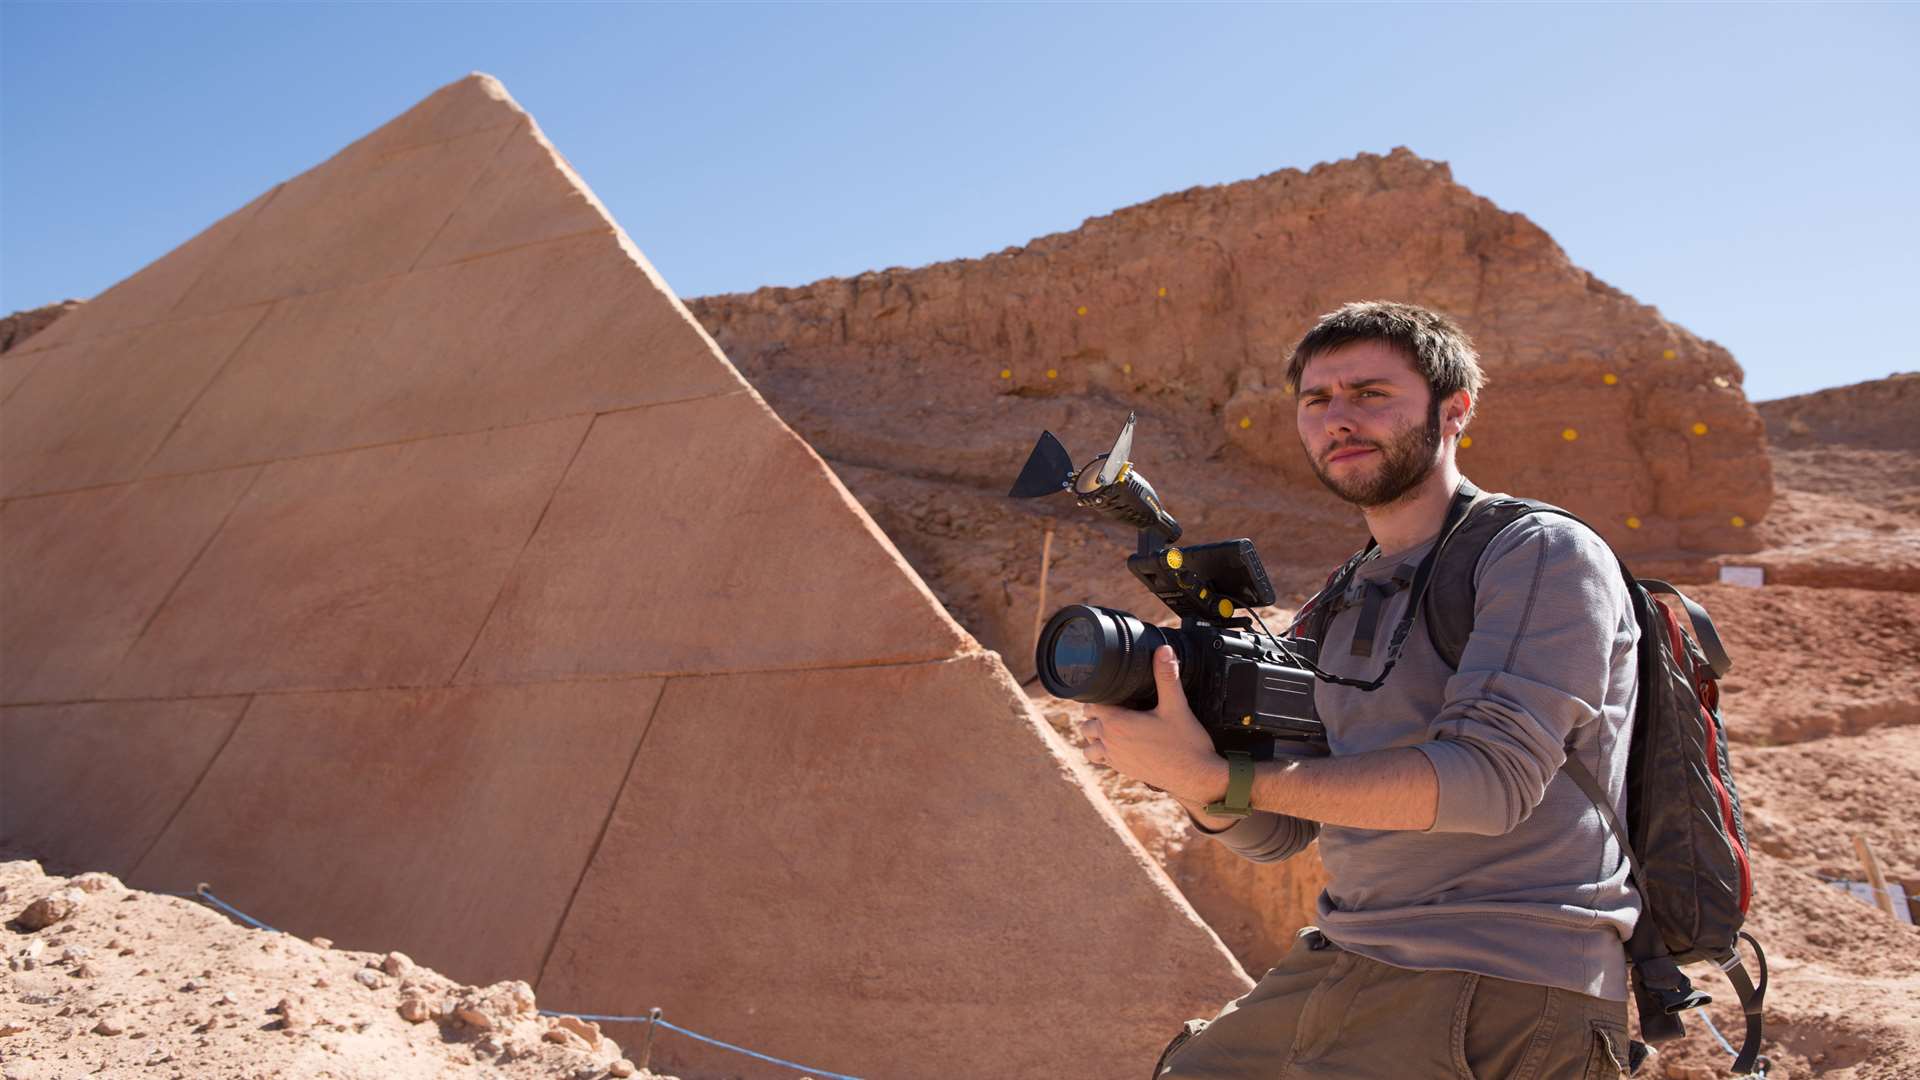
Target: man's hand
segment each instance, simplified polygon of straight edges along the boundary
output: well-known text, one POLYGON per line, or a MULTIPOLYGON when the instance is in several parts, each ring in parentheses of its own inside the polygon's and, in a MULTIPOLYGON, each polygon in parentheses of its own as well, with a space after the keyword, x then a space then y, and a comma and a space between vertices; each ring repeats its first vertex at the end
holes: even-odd
POLYGON ((1139 711, 1112 706, 1087 705, 1080 730, 1089 743, 1084 753, 1091 764, 1104 765, 1192 804, 1204 805, 1223 796, 1229 776, 1226 761, 1216 753, 1211 740, 1186 700, 1173 650, 1164 645, 1155 650, 1153 664, 1158 700, 1155 710, 1139 711))

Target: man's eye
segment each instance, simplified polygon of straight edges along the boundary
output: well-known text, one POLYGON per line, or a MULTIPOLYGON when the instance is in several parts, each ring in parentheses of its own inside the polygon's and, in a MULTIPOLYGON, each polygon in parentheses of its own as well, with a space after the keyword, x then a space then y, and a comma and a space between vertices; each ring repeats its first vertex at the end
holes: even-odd
POLYGON ((1385 395, 1376 390, 1363 390, 1358 392, 1357 396, 1362 397, 1384 397, 1385 395))

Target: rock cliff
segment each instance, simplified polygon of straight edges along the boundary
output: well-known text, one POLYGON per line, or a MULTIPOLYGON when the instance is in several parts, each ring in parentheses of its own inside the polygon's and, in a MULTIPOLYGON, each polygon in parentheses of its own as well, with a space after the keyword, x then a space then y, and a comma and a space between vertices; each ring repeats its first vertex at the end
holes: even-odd
POLYGON ((1322 492, 1303 460, 1282 378, 1288 349, 1319 315, 1353 298, 1391 298, 1433 306, 1457 316, 1476 339, 1491 379, 1462 461, 1480 485, 1556 501, 1586 518, 1639 567, 1687 577, 1710 555, 1748 550, 1774 496, 1761 421, 1741 390, 1742 372, 1730 354, 1578 268, 1541 228, 1454 183, 1447 166, 1402 149, 1223 186, 1188 189, 1087 221, 1082 227, 980 258, 695 300, 688 305, 739 368, 832 465, 963 622, 1021 671, 1031 640, 1042 517, 1059 516, 1051 594, 1065 602, 1091 597, 1159 609, 1119 566, 1131 537, 1079 518, 1067 503, 1011 504, 1003 496, 1041 428, 1052 428, 1081 461, 1106 448, 1131 408, 1142 414, 1134 453, 1192 540, 1253 536, 1283 592, 1305 593, 1362 535, 1357 516, 1322 492))

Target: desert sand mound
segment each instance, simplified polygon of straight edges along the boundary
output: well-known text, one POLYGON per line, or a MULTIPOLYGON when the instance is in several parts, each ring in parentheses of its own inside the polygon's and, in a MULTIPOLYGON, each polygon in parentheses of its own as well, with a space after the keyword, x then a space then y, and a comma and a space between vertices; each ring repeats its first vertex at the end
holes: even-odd
POLYGON ((1731 557, 1722 561, 1765 566, 1771 580, 1783 583, 1920 592, 1920 372, 1756 404, 1771 446, 1776 498, 1768 518, 1759 531, 1766 548, 1757 555, 1731 557))
POLYGON ((522 981, 478 987, 460 985, 397 954, 354 952, 245 927, 192 900, 131 890, 109 875, 48 876, 34 860, 0 861, 0 912, 8 921, 0 933, 0 1075, 7 1080, 51 1080, 82 1076, 230 1080, 581 1080, 657 1074, 638 1069, 590 1021, 539 1015, 533 991, 522 981))

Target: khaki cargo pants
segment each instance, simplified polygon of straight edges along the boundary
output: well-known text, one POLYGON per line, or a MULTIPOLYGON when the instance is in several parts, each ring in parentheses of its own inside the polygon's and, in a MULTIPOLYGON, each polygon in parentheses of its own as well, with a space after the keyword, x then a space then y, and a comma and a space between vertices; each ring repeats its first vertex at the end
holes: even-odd
POLYGON ((1339 948, 1313 928, 1302 931, 1280 966, 1269 971, 1249 993, 1229 1004, 1211 1021, 1194 1020, 1169 1044, 1154 1072, 1155 1080, 1278 1080, 1295 1077, 1591 1080, 1623 1076, 1627 1057, 1627 1005, 1564 990, 1454 971, 1413 971, 1378 962, 1339 948))

